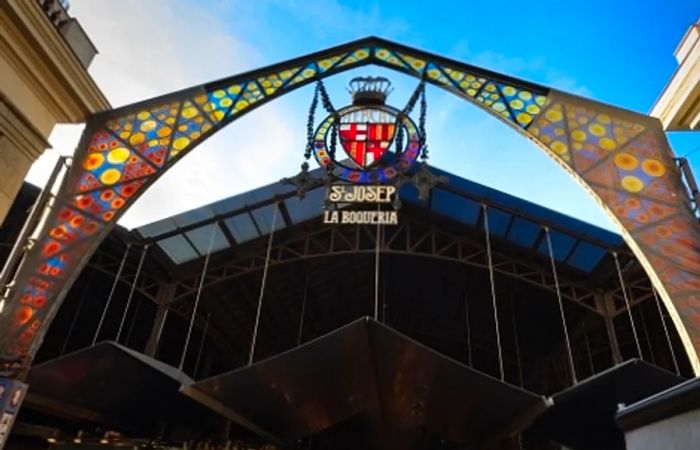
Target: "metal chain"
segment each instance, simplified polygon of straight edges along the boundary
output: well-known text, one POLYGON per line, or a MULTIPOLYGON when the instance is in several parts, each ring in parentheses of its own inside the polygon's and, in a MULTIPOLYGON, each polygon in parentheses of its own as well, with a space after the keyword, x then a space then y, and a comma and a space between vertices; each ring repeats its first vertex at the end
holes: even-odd
POLYGON ((426 121, 427 103, 425 93, 425 86, 424 83, 421 92, 420 114, 419 117, 419 131, 421 142, 421 160, 426 161, 428 158, 428 154, 427 137, 425 125, 426 125, 426 121))
POLYGON ((314 96, 313 96, 308 115, 307 124, 307 143, 304 155, 304 157, 307 161, 310 158, 313 148, 314 131, 315 113, 316 107, 317 109, 319 90, 319 84, 317 84, 314 91, 314 96))

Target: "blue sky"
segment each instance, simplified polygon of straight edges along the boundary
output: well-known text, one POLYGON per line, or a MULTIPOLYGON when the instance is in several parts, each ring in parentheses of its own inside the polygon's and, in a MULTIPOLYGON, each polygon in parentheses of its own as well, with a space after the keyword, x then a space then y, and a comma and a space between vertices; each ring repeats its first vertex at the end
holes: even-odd
MULTIPOLYGON (((220 0, 198 1, 172 0, 73 0, 71 8, 100 51, 90 71, 115 107, 174 90, 256 68, 366 36, 375 35, 476 65, 640 112, 647 113, 677 66, 673 52, 688 27, 700 18, 700 1, 661 1, 441 2, 280 0, 220 0)), ((294 174, 301 160, 305 136, 305 119, 313 88, 307 87, 257 110, 218 133, 165 175, 120 222, 129 228, 294 174)), ((613 226, 589 196, 538 149, 502 123, 453 96, 433 88, 428 90, 428 131, 432 165, 608 228, 613 226)), ((340 75, 327 82, 336 106, 348 102, 344 87, 353 75, 388 75, 397 87, 388 102, 402 107, 415 84, 415 80, 383 69, 367 68, 340 75)), ((53 135, 54 153, 71 153, 80 130, 68 126, 53 135)), ((675 153, 682 155, 700 145, 700 133, 670 134, 675 153)), ((30 180, 40 180, 47 163, 33 171, 30 180)), ((700 150, 690 158, 700 176, 700 150)))

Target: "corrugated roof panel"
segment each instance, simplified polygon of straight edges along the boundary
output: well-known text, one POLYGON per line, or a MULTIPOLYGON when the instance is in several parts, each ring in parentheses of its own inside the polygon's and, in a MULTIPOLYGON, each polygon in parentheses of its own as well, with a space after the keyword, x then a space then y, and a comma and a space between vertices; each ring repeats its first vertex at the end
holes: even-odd
MULTIPOLYGON (((571 236, 552 230, 550 230, 551 241, 554 255, 556 260, 562 261, 566 258, 577 241, 578 240, 571 236)), ((538 252, 548 257, 549 257, 549 252, 546 238, 543 239, 538 248, 538 252)))
POLYGON ((206 254, 209 248, 209 243, 212 238, 212 232, 214 233, 213 238, 211 252, 213 253, 228 247, 229 243, 217 223, 212 225, 203 226, 187 232, 186 234, 190 241, 195 247, 199 253, 203 255, 206 254))
POLYGON ((245 212, 229 218, 225 220, 225 224, 238 244, 260 236, 249 214, 245 212))
POLYGON ((158 240, 157 245, 177 264, 183 263, 190 260, 198 258, 199 256, 192 246, 187 241, 182 235, 176 235, 159 241, 158 240))
POLYGON ((284 202, 291 219, 294 224, 300 223, 319 216, 322 214, 322 210, 326 189, 322 187, 309 191, 303 200, 296 196, 295 196, 288 199, 284 202))
POLYGON ((444 215, 467 225, 474 226, 479 217, 481 206, 478 204, 464 197, 439 189, 435 189, 432 193, 431 206, 433 211, 444 215))
POLYGON ((507 239, 523 247, 532 248, 542 229, 540 225, 528 220, 517 217, 516 216, 508 234, 507 239))
POLYGON ((601 261, 605 257, 607 250, 584 241, 580 241, 577 247, 569 258, 567 262, 569 264, 584 271, 589 272, 593 270, 601 261))
POLYGON ((264 235, 270 232, 273 217, 273 213, 276 209, 275 225, 274 230, 277 231, 285 227, 284 219, 279 210, 275 204, 271 204, 254 210, 251 213, 262 234, 264 235))

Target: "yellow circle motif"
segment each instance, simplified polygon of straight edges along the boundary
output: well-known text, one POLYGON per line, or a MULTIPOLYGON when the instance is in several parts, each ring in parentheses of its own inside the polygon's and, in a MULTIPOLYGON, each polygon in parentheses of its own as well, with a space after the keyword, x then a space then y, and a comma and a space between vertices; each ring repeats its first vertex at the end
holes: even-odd
POLYGON ((142 111, 137 114, 137 118, 142 121, 147 119, 150 117, 150 113, 147 111, 142 111))
POLYGON ((564 129, 560 127, 558 127, 554 129, 554 134, 557 136, 563 136, 564 134, 564 129))
POLYGON ((222 107, 228 107, 232 105, 233 104, 233 100, 230 98, 224 98, 226 99, 222 99, 219 103, 222 107))
POLYGON ((144 142, 145 138, 144 134, 139 132, 134 134, 130 137, 129 142, 132 145, 138 145, 144 142))
POLYGON ((538 105, 534 104, 531 104, 527 106, 526 111, 529 113, 534 115, 539 113, 540 111, 540 109, 538 105))
POLYGON ((440 72, 436 69, 430 69, 432 70, 428 71, 428 76, 431 78, 435 79, 439 78, 440 74, 440 72))
POLYGON ((143 122, 142 122, 140 126, 141 131, 147 132, 152 130, 156 128, 157 124, 154 120, 148 120, 143 122))
MULTIPOLYGON (((235 85, 228 88, 228 92, 235 95, 239 93, 240 93, 241 89, 240 85, 235 85)), ((291 76, 291 73, 290 74, 291 76)))
POLYGON ((606 131, 605 127, 597 123, 592 123, 588 128, 589 132, 595 136, 600 137, 605 135, 606 131))
POLYGON ((599 114, 597 117, 598 122, 599 122, 602 124, 609 124, 611 121, 610 117, 608 115, 604 114, 599 114))
POLYGON ((638 178, 634 176, 626 176, 622 178, 621 183, 622 187, 627 191, 636 193, 642 190, 644 186, 643 182, 638 178))
POLYGON ((526 101, 531 99, 532 98, 532 94, 528 91, 520 91, 518 95, 521 99, 526 101))
POLYGON ((505 105, 501 102, 498 102, 494 104, 492 108, 498 112, 501 112, 505 110, 506 109, 505 105))
POLYGON ((486 91, 491 92, 495 91, 496 89, 495 85, 491 84, 488 84, 485 88, 486 91))
POLYGON ((638 160, 634 155, 627 153, 618 153, 614 158, 614 164, 619 168, 627 171, 636 169, 638 165, 638 160))
POLYGON ((647 159, 643 161, 642 166, 643 171, 647 174, 654 177, 661 177, 665 174, 666 170, 665 166, 659 161, 655 159, 647 159))
POLYGON ((546 111, 545 116, 550 122, 557 122, 562 120, 562 112, 557 109, 550 109, 546 111))
POLYGON ((216 121, 220 121, 225 115, 225 113, 223 111, 217 110, 212 113, 212 115, 216 121))
POLYGON ((244 100, 239 100, 235 105, 235 109, 237 110, 241 110, 247 107, 248 106, 248 102, 244 100))
POLYGON ((529 114, 525 113, 519 113, 517 116, 517 121, 522 124, 527 124, 531 122, 532 120, 532 118, 529 114))
POLYGON ((113 164, 118 164, 122 163, 128 159, 130 155, 130 151, 124 147, 120 147, 112 150, 108 153, 107 158, 108 161, 113 164))
POLYGON ((183 109, 181 115, 186 119, 190 119, 198 115, 198 111, 197 108, 191 106, 183 109))
POLYGON ((121 177, 121 172, 116 169, 112 168, 106 170, 101 174, 100 179, 103 184, 107 185, 111 185, 119 181, 121 177))
POLYGON ((513 87, 511 86, 505 86, 503 89, 503 93, 507 96, 511 96, 515 95, 516 91, 517 90, 513 87))
POLYGON ((221 98, 225 97, 226 93, 224 90, 215 90, 212 95, 216 98, 221 98))
POLYGON ((585 132, 581 130, 575 130, 571 133, 571 137, 575 140, 580 142, 584 142, 585 141, 587 136, 585 132))
POLYGON ((537 96, 535 100, 536 103, 541 106, 546 102, 546 97, 544 96, 537 96))
POLYGON ((599 144, 601 148, 605 149, 610 151, 615 149, 617 145, 615 141, 609 138, 603 138, 599 140, 599 144))
POLYGON ((474 89, 470 89, 472 88, 468 89, 467 88, 466 93, 470 96, 475 96, 477 91, 474 89))
POLYGON ((550 147, 555 154, 559 155, 562 155, 566 153, 568 149, 565 143, 557 140, 551 143, 550 147))
POLYGON ((190 141, 187 137, 177 137, 173 142, 173 148, 177 150, 178 151, 180 151, 187 147, 190 141))
POLYGON ((518 99, 514 99, 509 102, 510 107, 517 110, 522 109, 524 105, 522 101, 518 99))

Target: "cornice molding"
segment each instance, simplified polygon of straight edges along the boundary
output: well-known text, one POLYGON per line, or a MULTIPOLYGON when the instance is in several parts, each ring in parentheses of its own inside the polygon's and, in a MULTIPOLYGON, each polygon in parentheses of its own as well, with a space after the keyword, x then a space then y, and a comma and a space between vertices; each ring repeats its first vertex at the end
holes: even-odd
POLYGON ((40 96, 46 99, 46 105, 59 122, 79 123, 84 121, 89 114, 110 109, 109 103, 92 78, 36 1, 8 0, 0 5, 0 39, 16 69, 21 71, 23 77, 40 96))

